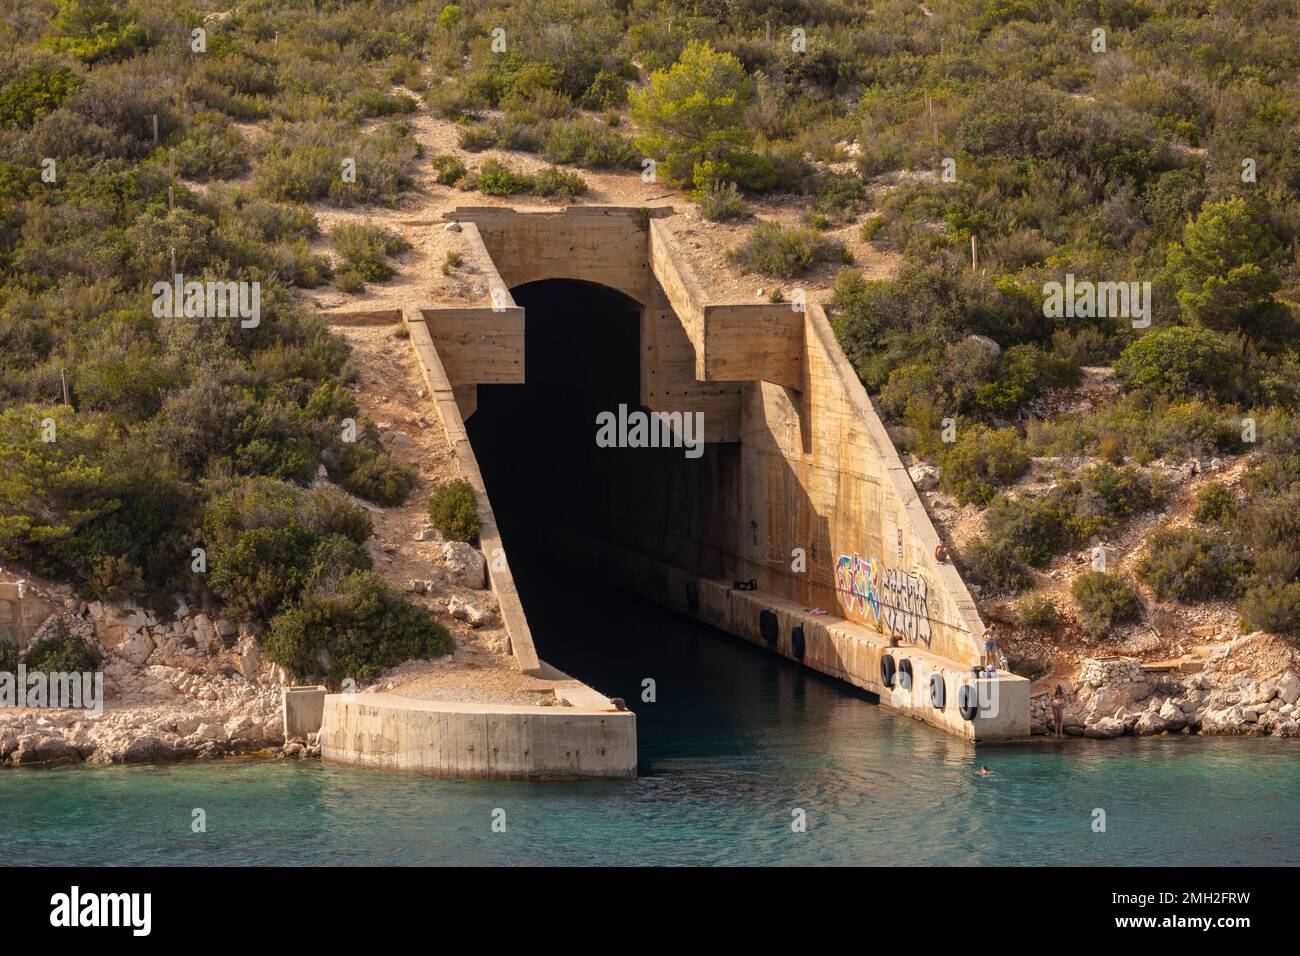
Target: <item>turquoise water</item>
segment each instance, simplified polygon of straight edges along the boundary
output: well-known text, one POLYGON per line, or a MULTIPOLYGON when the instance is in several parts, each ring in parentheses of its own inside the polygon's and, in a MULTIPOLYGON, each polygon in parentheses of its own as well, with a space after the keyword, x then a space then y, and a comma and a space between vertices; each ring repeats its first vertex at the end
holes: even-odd
POLYGON ((1039 741, 976 749, 871 702, 866 696, 733 637, 558 572, 522 539, 511 554, 535 636, 546 659, 611 695, 624 697, 638 714, 641 777, 627 782, 551 783, 445 781, 334 767, 315 761, 248 760, 127 767, 0 768, 0 830, 7 865, 74 864, 467 864, 1291 864, 1300 852, 1300 740, 1197 738, 1039 741), (1093 808, 1106 811, 1106 833, 1092 832, 1093 808), (807 832, 791 832, 795 808, 806 812, 807 832), (206 833, 190 829, 196 807, 206 811, 206 833), (641 701, 644 679, 654 679, 656 702, 641 701), (493 812, 504 810, 505 832, 492 831, 493 812), (995 775, 974 776, 981 762, 995 775))
POLYGON ((632 782, 545 784, 442 781, 333 767, 316 762, 259 760, 135 767, 23 769, 0 771, 0 830, 9 864, 1008 864, 1290 864, 1300 848, 1300 752, 1295 741, 1193 738, 1048 741, 974 749, 747 644, 613 594, 627 624, 616 631, 567 642, 559 637, 564 605, 538 606, 539 632, 552 635, 552 657, 633 703, 640 720, 642 777, 632 782), (639 686, 644 676, 656 678, 657 703, 639 703, 639 686), (207 833, 190 832, 193 809, 206 811, 207 833), (1093 808, 1106 810, 1107 832, 1092 833, 1093 808), (806 811, 807 831, 791 832, 792 809, 806 811), (495 809, 505 810, 505 833, 491 830, 495 809), (979 762, 988 763, 995 776, 975 777, 979 762))

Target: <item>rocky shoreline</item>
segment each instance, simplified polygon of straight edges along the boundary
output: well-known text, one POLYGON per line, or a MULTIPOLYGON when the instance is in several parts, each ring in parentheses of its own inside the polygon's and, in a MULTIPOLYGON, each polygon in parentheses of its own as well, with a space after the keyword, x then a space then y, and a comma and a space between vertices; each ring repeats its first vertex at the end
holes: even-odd
POLYGON ((104 682, 103 712, 97 716, 84 711, 48 708, 0 708, 0 764, 21 765, 73 762, 123 763, 212 758, 284 750, 281 693, 289 679, 284 670, 262 658, 255 636, 222 619, 214 620, 179 603, 174 621, 162 622, 150 611, 64 597, 26 585, 29 592, 55 609, 26 643, 64 632, 80 638, 101 653, 104 682))
MULTIPOLYGON (((286 671, 263 658, 254 633, 179 604, 174 620, 163 622, 148 610, 84 601, 25 583, 29 593, 53 610, 24 645, 65 630, 101 652, 105 702, 102 714, 47 708, 0 708, 0 767, 82 762, 101 764, 142 763, 257 755, 296 758, 319 757, 316 735, 285 740, 281 693, 291 682, 286 671)), ((1106 738, 1182 734, 1300 737, 1300 677, 1293 668, 1263 681, 1241 671, 1226 655, 1197 673, 1153 670, 1128 657, 1083 660, 1077 679, 1067 686, 1064 734, 1075 737, 1106 738)), ((1031 699, 1031 734, 1051 734, 1050 687, 1031 699)))
MULTIPOLYGON (((1300 677, 1293 669, 1263 681, 1246 674, 1227 674, 1210 670, 1190 674, 1150 672, 1131 658, 1102 658, 1083 661, 1077 682, 1068 688, 1063 727, 1064 735, 1104 739, 1127 735, 1150 736, 1169 734, 1300 737, 1300 677)), ((1046 735, 1053 733, 1049 691, 1031 698, 1031 734, 1046 735)))

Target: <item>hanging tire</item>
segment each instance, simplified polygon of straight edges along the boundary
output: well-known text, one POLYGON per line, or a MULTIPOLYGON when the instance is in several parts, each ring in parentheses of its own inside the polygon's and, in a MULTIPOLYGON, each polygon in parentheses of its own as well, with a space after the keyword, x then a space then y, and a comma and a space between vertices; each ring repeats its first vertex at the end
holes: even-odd
POLYGON ((760 613, 759 619, 760 627, 760 633, 764 641, 771 646, 775 646, 778 638, 778 621, 775 613, 769 610, 765 610, 760 613))
POLYGON ((792 653, 795 659, 801 661, 803 660, 806 652, 806 640, 804 630, 802 626, 796 626, 792 629, 791 636, 791 643, 792 653))
POLYGON ((968 684, 961 687, 958 694, 958 707, 961 717, 965 720, 970 721, 974 719, 978 712, 978 687, 968 684))
POLYGON ((902 690, 910 692, 913 685, 913 669, 910 660, 906 659, 902 659, 898 665, 898 684, 902 690))
POLYGON ((896 667, 892 655, 886 654, 882 654, 880 661, 880 670, 881 682, 884 687, 893 688, 894 684, 896 667))
POLYGON ((930 675, 930 695, 932 704, 935 709, 942 710, 946 702, 946 687, 942 674, 935 672, 930 675))

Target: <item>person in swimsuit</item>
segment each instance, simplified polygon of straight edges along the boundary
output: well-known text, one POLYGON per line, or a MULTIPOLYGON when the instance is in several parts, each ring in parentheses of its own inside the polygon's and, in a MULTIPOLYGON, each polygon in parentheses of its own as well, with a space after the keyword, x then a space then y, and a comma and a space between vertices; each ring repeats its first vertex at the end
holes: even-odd
POLYGON ((1066 701, 1062 686, 1057 684, 1050 703, 1054 724, 1054 735, 1059 738, 1063 736, 1063 725, 1064 709, 1066 701))
POLYGON ((984 776, 992 775, 992 771, 986 765, 982 765, 980 769, 976 773, 977 775, 984 776))
POLYGON ((986 666, 992 666, 995 664, 997 655, 997 643, 992 628, 990 627, 985 630, 983 637, 984 645, 984 661, 986 666))

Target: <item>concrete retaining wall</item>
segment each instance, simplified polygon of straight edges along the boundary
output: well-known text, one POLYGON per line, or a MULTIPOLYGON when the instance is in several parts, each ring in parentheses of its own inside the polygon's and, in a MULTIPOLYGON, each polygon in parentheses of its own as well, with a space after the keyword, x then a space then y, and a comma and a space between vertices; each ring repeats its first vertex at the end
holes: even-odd
POLYGON ((490 586, 498 602, 500 614, 509 636, 512 653, 522 673, 539 675, 541 666, 518 594, 478 465, 467 435, 456 398, 426 324, 416 316, 410 316, 408 323, 411 345, 431 394, 448 442, 454 452, 460 474, 474 488, 480 520, 480 546, 486 559, 490 586))
POLYGON ((322 725, 324 703, 327 691, 324 685, 285 687, 282 692, 283 720, 284 737, 286 741, 296 738, 306 738, 309 733, 318 733, 322 725))
POLYGON ((970 669, 916 646, 891 646, 886 635, 831 613, 814 615, 806 606, 763 591, 734 590, 730 582, 708 579, 618 546, 573 533, 556 530, 551 539, 557 554, 614 587, 634 593, 878 696, 880 703, 962 738, 983 741, 1029 736, 1029 680, 1003 672, 991 680, 974 678, 970 669), (881 678, 881 656, 891 654, 897 670, 908 660, 912 668, 911 689, 885 686, 881 678), (973 720, 963 716, 958 705, 962 687, 971 686, 982 705, 973 720), (935 707, 930 695, 931 674, 938 674, 944 685, 944 707, 935 707), (775 617, 775 641, 766 639, 762 622, 765 611, 775 617), (795 638, 796 627, 803 631, 802 654, 795 638))
POLYGON ((39 628, 56 609, 53 605, 33 593, 25 581, 0 582, 0 641, 22 647, 32 639, 39 628))
POLYGON ((436 777, 533 780, 603 778, 623 779, 636 777, 636 716, 629 711, 595 712, 574 707, 544 707, 413 700, 386 695, 337 695, 325 697, 325 723, 321 736, 322 758, 330 761, 394 771, 407 771, 436 777))

